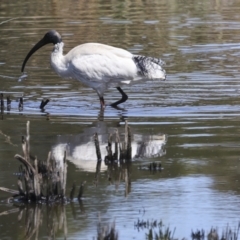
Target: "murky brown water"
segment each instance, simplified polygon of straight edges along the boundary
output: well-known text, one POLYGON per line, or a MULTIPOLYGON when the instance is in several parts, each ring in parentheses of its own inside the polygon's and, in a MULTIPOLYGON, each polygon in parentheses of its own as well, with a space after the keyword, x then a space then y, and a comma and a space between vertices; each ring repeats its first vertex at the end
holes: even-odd
MULTIPOLYGON (((17 153, 21 153, 21 137, 25 132, 26 121, 31 120, 31 150, 40 160, 45 158, 51 148, 59 158, 65 146, 69 149, 68 176, 68 192, 74 179, 79 185, 83 180, 87 181, 82 207, 77 204, 65 206, 68 232, 67 239, 93 239, 97 234, 98 213, 104 223, 115 220, 120 239, 145 239, 146 229, 139 231, 133 227, 136 220, 160 220, 172 229, 176 228, 175 237, 190 237, 191 229, 202 229, 208 230, 213 226, 221 230, 229 224, 233 229, 239 222, 240 187, 239 156, 240 74, 239 65, 240 1, 176 1, 42 1, 38 2, 2 0, 0 4, 0 92, 12 96, 12 107, 10 112, 5 111, 0 122, 0 186, 16 188, 17 177, 12 172, 17 172, 19 164, 13 157, 17 153), (49 29, 56 29, 62 34, 66 52, 76 45, 86 42, 99 42, 127 49, 132 52, 163 58, 166 63, 167 81, 142 83, 124 88, 129 97, 128 103, 123 104, 124 110, 117 110, 107 107, 104 116, 100 116, 98 97, 94 91, 81 85, 77 82, 61 79, 50 69, 49 56, 52 46, 47 46, 36 53, 30 60, 26 68, 27 78, 19 81, 21 64, 28 51, 49 29), (147 143, 147 150, 153 154, 140 157, 132 163, 131 190, 127 197, 124 180, 120 183, 117 189, 115 184, 109 184, 105 166, 103 166, 98 187, 93 185, 96 160, 94 152, 87 152, 93 132, 98 131, 104 141, 110 129, 118 127, 123 129, 123 119, 127 119, 134 135, 135 153, 142 142, 147 143), (164 171, 153 174, 148 171, 140 170, 139 167, 152 161, 161 161, 164 171), (50 115, 50 120, 46 121, 46 116, 38 110, 42 98, 51 98, 46 110, 50 115), (24 99, 24 110, 19 114, 17 101, 22 95, 24 99), (82 158, 82 152, 87 153, 87 160, 82 158), (9 143, 5 135, 12 137, 9 143)), ((18 212, 0 216, 0 239, 25 239, 26 221, 27 215, 25 210, 21 221, 18 212)), ((42 207, 43 216, 38 234, 39 240, 49 235, 47 229, 48 223, 46 217, 49 213, 46 207, 42 207)), ((6 204, 7 193, 0 193, 0 212, 16 208, 11 204, 6 204)), ((117 98, 115 89, 110 89, 105 96, 107 102, 113 102, 117 98)), ((56 236, 60 239, 64 239, 64 230, 58 230, 56 236)))

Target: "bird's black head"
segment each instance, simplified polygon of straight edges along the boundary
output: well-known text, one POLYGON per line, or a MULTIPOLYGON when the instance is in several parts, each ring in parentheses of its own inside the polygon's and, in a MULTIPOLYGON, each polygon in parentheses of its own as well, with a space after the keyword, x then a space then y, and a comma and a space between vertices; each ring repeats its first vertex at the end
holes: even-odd
POLYGON ((34 52, 35 52, 40 48, 47 44, 51 43, 55 45, 55 44, 63 42, 62 41, 60 34, 55 30, 49 30, 44 36, 29 52, 26 57, 22 65, 22 69, 21 70, 23 73, 24 69, 24 68, 28 60, 34 52))
POLYGON ((45 40, 46 44, 49 43, 53 43, 54 45, 58 43, 62 42, 62 40, 60 34, 55 30, 52 30, 48 31, 45 35, 43 39, 45 40))

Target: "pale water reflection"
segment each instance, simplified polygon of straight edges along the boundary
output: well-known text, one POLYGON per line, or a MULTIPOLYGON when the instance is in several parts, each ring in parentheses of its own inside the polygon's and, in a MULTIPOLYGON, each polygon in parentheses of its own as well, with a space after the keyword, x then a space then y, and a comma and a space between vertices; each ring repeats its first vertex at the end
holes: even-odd
MULTIPOLYGON (((78 168, 84 171, 96 172, 96 168, 97 158, 96 153, 96 149, 93 137, 94 133, 98 133, 99 145, 103 161, 108 154, 106 147, 108 146, 108 141, 110 134, 114 137, 114 132, 118 129, 120 136, 120 141, 122 144, 124 136, 123 133, 124 128, 111 128, 107 127, 106 122, 96 122, 96 126, 86 127, 83 133, 76 135, 58 136, 57 144, 52 147, 52 156, 56 161, 60 162, 64 159, 64 154, 66 151, 67 159, 72 163, 78 168)), ((166 154, 164 147, 167 141, 167 138, 165 134, 146 135, 140 134, 135 132, 134 127, 132 127, 131 130, 133 132, 132 136, 131 153, 133 160, 136 159, 158 158, 166 154)), ((102 164, 101 171, 108 169, 106 165, 102 164)), ((114 152, 115 147, 114 143, 115 141, 113 138, 112 152, 114 152)), ((119 160, 119 152, 117 158, 119 160)))

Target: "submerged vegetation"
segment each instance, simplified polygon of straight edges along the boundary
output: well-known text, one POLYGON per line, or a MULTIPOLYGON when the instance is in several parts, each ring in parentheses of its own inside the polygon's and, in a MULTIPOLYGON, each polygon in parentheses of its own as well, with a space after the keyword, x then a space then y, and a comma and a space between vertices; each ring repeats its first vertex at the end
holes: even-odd
POLYGON ((114 221, 110 224, 103 224, 101 220, 100 218, 97 227, 97 240, 118 240, 118 232, 115 227, 115 221, 114 221))

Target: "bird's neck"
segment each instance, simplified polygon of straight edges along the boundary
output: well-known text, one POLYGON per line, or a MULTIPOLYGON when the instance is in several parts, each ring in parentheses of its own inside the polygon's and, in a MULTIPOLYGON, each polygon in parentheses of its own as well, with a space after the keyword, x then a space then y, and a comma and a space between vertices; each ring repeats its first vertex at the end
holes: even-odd
POLYGON ((51 54, 51 65, 52 67, 59 76, 64 77, 68 77, 66 76, 67 72, 67 66, 64 55, 63 54, 63 49, 64 43, 63 42, 55 44, 53 50, 51 54))

